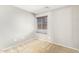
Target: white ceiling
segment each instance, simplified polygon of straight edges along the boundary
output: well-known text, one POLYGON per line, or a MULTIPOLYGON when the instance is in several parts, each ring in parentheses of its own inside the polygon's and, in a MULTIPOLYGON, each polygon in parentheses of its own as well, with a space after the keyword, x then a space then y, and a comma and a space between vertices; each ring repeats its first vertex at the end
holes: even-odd
POLYGON ((65 7, 67 5, 18 5, 14 6, 25 10, 29 12, 35 13, 36 14, 44 12, 58 8, 65 7))

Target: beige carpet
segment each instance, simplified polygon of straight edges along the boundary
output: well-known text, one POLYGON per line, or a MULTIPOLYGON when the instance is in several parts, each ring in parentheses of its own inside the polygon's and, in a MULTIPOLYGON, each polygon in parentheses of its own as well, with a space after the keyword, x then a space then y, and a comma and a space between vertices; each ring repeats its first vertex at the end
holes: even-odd
POLYGON ((4 52, 9 53, 18 53, 16 52, 21 53, 28 53, 26 52, 31 53, 31 52, 36 53, 74 53, 79 51, 75 50, 61 46, 47 42, 48 41, 36 40, 32 40, 31 42, 27 43, 21 43, 23 44, 16 45, 16 47, 9 48, 4 50, 4 52))

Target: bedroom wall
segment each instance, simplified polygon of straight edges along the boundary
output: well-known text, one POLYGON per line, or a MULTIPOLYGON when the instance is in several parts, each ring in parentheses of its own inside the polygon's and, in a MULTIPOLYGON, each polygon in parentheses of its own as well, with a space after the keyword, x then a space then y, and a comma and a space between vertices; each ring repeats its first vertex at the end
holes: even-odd
POLYGON ((47 25, 51 25, 49 27, 50 30, 48 32, 51 38, 51 41, 57 44, 64 45, 62 46, 69 47, 79 49, 79 6, 70 6, 68 7, 57 9, 53 11, 49 12, 49 16, 48 21, 49 19, 49 24, 47 25))
MULTIPOLYGON (((54 43, 62 45, 66 47, 69 47, 79 49, 79 25, 78 27, 79 23, 79 20, 78 22, 79 16, 79 6, 69 6, 61 8, 60 8, 53 10, 50 11, 46 13, 43 13, 36 16, 41 16, 48 15, 48 26, 47 33, 49 40, 50 41, 54 43)), ((40 37, 42 37, 41 35, 40 37)), ((43 40, 45 40, 44 38, 43 40)))
POLYGON ((13 6, 0 6, 0 49, 3 48, 10 46, 16 42, 21 40, 25 38, 28 38, 30 34, 34 31, 34 19, 35 19, 33 15, 33 14, 30 13, 26 11, 20 9, 13 6))
POLYGON ((50 33, 51 33, 51 38, 54 40, 52 41, 58 44, 60 44, 67 47, 73 47, 73 43, 74 45, 72 38, 72 7, 68 7, 59 9, 56 10, 51 12, 52 14, 52 20, 51 18, 52 21, 50 22, 54 22, 50 24, 52 25, 51 28, 52 29, 50 33))
POLYGON ((79 6, 73 6, 72 11, 73 11, 72 16, 72 20, 73 24, 72 22, 73 28, 72 26, 73 34, 72 32, 73 35, 72 36, 74 44, 74 47, 79 49, 79 6))

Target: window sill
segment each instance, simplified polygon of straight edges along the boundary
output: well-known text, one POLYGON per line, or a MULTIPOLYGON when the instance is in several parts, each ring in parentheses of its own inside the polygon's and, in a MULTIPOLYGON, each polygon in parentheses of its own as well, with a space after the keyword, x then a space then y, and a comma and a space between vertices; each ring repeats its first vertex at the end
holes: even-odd
POLYGON ((37 30, 36 33, 38 33, 47 34, 47 30, 37 30))

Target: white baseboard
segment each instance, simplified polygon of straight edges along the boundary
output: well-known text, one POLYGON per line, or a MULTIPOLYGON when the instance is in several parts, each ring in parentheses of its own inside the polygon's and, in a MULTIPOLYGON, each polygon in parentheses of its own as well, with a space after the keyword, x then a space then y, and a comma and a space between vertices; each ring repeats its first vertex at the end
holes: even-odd
POLYGON ((59 45, 64 47, 68 48, 79 51, 79 49, 71 47, 66 46, 62 44, 55 42, 50 39, 45 39, 47 40, 43 39, 38 39, 40 40, 47 41, 53 44, 59 45))

